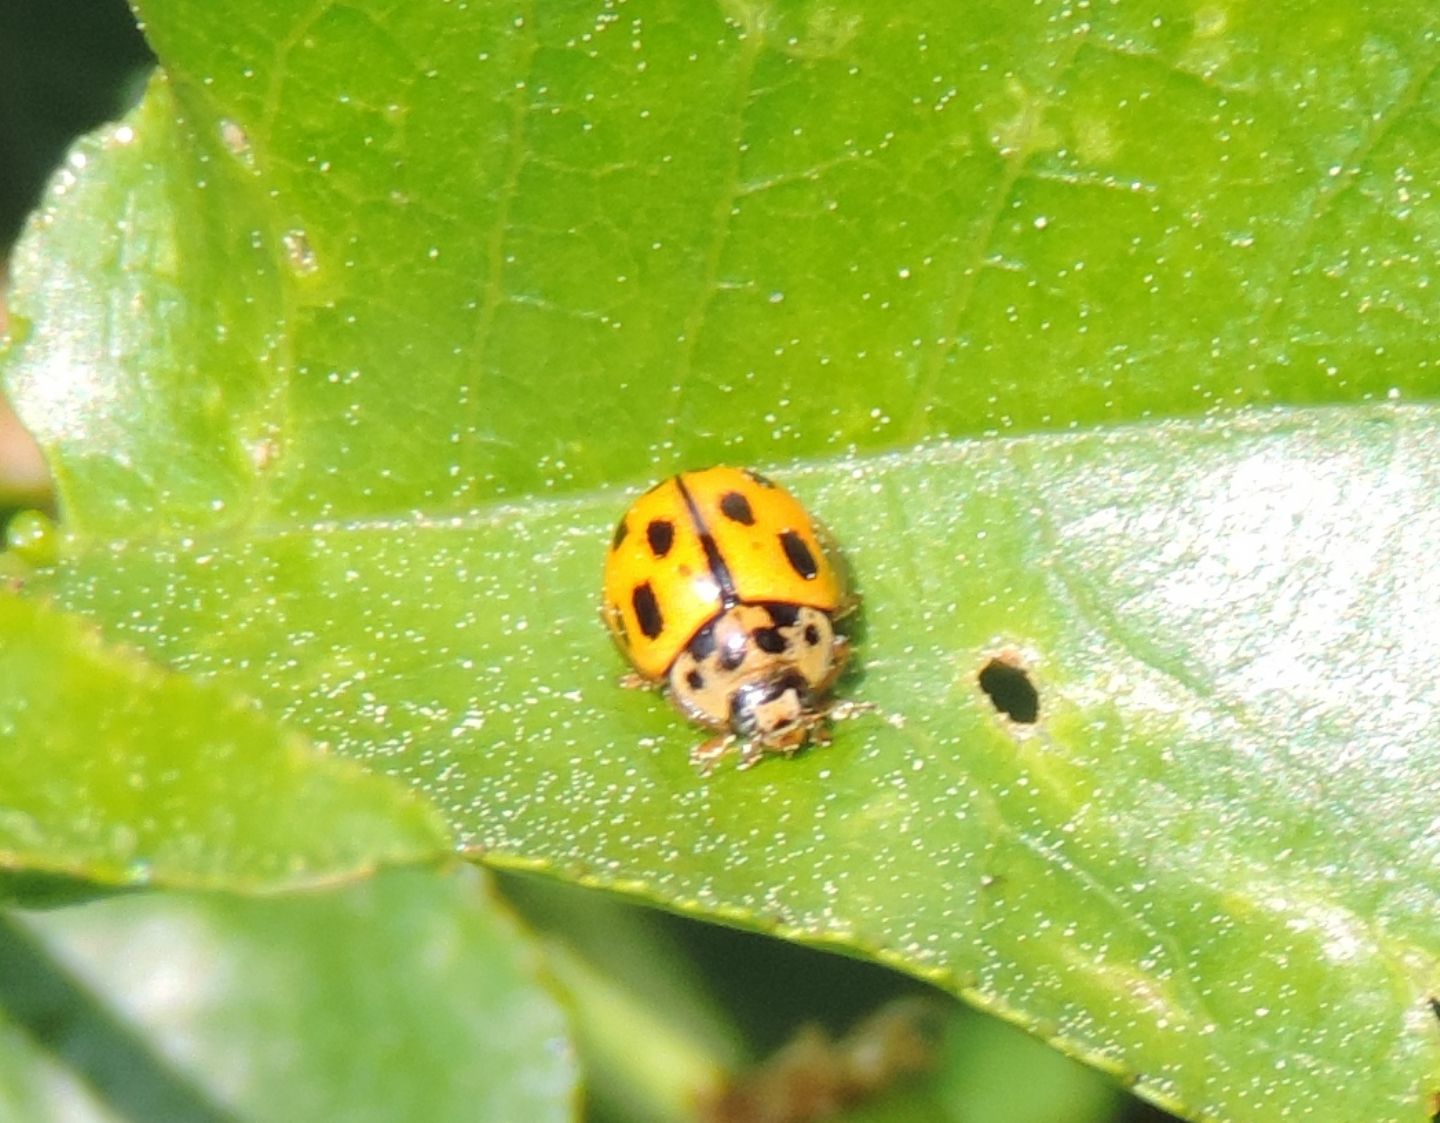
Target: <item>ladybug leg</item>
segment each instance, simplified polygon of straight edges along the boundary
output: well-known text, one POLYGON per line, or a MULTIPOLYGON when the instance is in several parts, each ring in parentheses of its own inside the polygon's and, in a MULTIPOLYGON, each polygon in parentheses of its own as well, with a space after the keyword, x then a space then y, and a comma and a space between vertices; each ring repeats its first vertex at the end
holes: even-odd
POLYGON ((619 680, 619 684, 623 689, 638 690, 651 690, 659 688, 663 682, 646 678, 637 672, 629 672, 622 675, 619 680))
MULTIPOLYGON (((708 776, 713 770, 716 764, 730 748, 735 740, 734 734, 724 734, 709 739, 693 747, 690 753, 690 761, 700 772, 702 776, 708 776)), ((747 767, 742 756, 741 768, 747 767)))
MULTIPOLYGON (((837 635, 834 650, 834 661, 830 671, 817 688, 817 693, 824 696, 844 673, 852 654, 852 647, 847 637, 837 635)), ((830 702, 825 711, 825 716, 832 720, 845 720, 877 710, 875 703, 841 699, 830 702)), ((829 743, 829 729, 822 725, 817 727, 815 738, 821 744, 829 743)))
MULTIPOLYGON (((742 743, 740 760, 736 769, 742 771, 752 767, 763 759, 767 751, 763 743, 757 738, 752 738, 742 743)), ((787 756, 792 755, 794 749, 784 752, 787 756)))
POLYGON ((847 720, 866 713, 875 712, 878 708, 875 703, 847 700, 838 700, 830 706, 826 715, 831 721, 838 721, 847 720))

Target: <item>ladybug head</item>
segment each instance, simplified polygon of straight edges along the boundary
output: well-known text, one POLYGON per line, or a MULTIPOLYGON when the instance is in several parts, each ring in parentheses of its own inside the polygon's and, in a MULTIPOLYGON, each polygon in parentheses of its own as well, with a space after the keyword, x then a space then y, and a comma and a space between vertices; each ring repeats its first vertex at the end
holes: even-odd
POLYGON ((730 720, 733 731, 742 739, 757 739, 767 748, 785 751, 797 749, 805 743, 814 717, 813 701, 809 684, 803 675, 793 669, 785 669, 744 683, 732 694, 730 720))

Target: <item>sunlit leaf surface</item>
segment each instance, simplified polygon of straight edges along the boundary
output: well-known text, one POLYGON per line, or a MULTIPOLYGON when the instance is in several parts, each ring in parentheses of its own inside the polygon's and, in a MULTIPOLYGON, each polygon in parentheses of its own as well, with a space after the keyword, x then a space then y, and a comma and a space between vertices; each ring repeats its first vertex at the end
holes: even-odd
POLYGON ((402 788, 342 760, 326 758, 242 697, 158 667, 133 649, 106 647, 92 625, 0 592, 0 840, 0 867, 72 875, 106 883, 274 888, 319 883, 371 872, 380 864, 419 861, 442 853, 448 834, 438 815, 402 788))

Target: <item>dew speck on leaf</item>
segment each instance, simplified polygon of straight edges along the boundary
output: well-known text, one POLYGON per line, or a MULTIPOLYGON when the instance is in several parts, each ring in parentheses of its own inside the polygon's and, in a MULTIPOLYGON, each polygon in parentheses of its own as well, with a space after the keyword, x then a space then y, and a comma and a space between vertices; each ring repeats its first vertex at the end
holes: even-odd
POLYGON ((221 140, 227 151, 247 165, 251 164, 253 156, 248 134, 240 124, 230 119, 222 119, 219 123, 219 132, 221 140))
POLYGON ((307 235, 303 230, 293 229, 285 232, 282 238, 286 261, 292 271, 298 275, 307 275, 316 272, 318 268, 318 260, 307 235))

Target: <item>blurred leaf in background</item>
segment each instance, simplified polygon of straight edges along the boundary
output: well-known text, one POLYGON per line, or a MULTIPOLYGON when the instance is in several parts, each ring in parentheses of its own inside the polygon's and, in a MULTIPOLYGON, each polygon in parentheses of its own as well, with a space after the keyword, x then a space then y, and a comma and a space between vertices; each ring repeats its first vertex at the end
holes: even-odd
MULTIPOLYGON (((39 200, 43 185, 77 135, 117 116, 137 100, 154 60, 126 5, 118 0, 12 0, 0 6, 0 333, 5 332, 9 249, 27 213, 39 200)), ((38 451, 0 393, 0 528, 14 509, 49 506, 52 487, 38 451)))
POLYGON ((0 1026, 25 1029, 0 1036, 0 1104, 5 1118, 19 1121, 64 1117, 85 1120, 111 1118, 184 1121, 330 1119, 389 1121, 441 1119, 560 1120, 573 1117, 577 1076, 560 1008, 536 978, 537 958, 476 871, 394 872, 339 890, 266 899, 180 893, 123 895, 51 912, 22 914, 0 923, 0 1026))
POLYGON ((127 6, 117 0, 12 0, 0 7, 0 173, 0 247, 8 247, 19 233, 24 217, 38 201, 44 184, 78 134, 117 117, 137 101, 154 59, 127 6))

